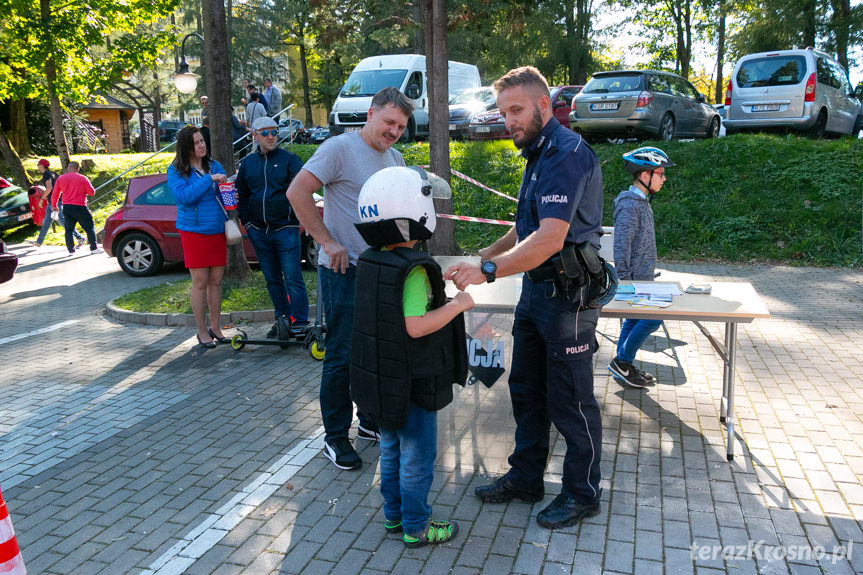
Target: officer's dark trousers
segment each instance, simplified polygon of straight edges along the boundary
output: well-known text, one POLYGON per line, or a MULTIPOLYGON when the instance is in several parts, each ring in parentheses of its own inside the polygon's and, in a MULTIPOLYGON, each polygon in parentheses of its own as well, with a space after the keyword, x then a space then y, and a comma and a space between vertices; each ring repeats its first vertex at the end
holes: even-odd
POLYGON ((564 438, 567 446, 563 468, 562 493, 586 504, 600 498, 601 422, 600 410, 594 395, 592 360, 598 345, 594 334, 600 310, 578 310, 578 305, 554 296, 551 282, 535 283, 525 277, 521 297, 515 313, 513 359, 509 384, 514 416, 517 425, 514 451, 509 458, 511 479, 524 488, 541 488, 549 452, 550 422, 554 424, 564 438))

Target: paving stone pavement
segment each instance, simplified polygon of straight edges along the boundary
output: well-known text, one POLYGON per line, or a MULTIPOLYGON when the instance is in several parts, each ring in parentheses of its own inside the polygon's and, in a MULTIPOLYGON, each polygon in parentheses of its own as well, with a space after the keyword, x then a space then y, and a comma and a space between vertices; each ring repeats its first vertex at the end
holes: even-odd
MULTIPOLYGON (((383 530, 375 443, 355 441, 365 464, 358 472, 338 471, 320 453, 321 423, 317 398, 320 365, 301 349, 251 346, 238 353, 224 347, 206 351, 196 347, 190 328, 123 324, 105 316, 104 304, 117 295, 186 274, 175 268, 155 278, 129 278, 106 256, 63 257, 62 247, 38 252, 16 245, 22 263, 13 281, 0 286, 0 349, 6 359, 0 378, 0 482, 30 574, 56 574, 495 573, 772 574, 863 573, 863 475, 861 371, 863 270, 665 263, 662 279, 751 281, 766 302, 772 318, 740 326, 736 394, 737 440, 735 461, 725 461, 725 433, 718 420, 722 368, 710 345, 691 323, 668 322, 669 337, 658 331, 641 354, 642 367, 656 374, 659 384, 645 391, 621 387, 607 373, 619 322, 601 319, 594 385, 603 411, 603 513, 577 526, 553 532, 536 527, 535 514, 558 493, 564 445, 554 432, 544 502, 483 505, 473 494, 474 487, 505 471, 514 436, 505 376, 490 389, 477 384, 458 390, 454 404, 440 413, 438 457, 431 497, 435 517, 458 520, 461 534, 449 545, 411 550, 383 530)), ((508 355, 510 320, 501 315, 469 321, 490 320, 473 336, 503 342, 508 355)), ((243 328, 261 336, 270 326, 259 322, 243 328)), ((722 326, 708 324, 716 336, 722 326)))

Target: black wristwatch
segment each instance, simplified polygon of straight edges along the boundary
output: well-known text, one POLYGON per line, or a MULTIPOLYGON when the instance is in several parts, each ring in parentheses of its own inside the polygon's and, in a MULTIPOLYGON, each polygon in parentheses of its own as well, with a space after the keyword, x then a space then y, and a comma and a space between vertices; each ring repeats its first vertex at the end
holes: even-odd
POLYGON ((481 270, 485 275, 488 283, 492 283, 495 281, 497 268, 496 264, 491 260, 486 260, 481 262, 481 270))

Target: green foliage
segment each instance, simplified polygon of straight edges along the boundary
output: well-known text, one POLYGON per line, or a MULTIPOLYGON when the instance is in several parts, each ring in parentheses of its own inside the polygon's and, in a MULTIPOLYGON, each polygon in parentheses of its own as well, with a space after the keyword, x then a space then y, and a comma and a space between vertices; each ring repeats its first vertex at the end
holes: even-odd
MULTIPOLYGON (((115 299, 114 304, 123 309, 144 313, 192 313, 190 303, 191 279, 183 279, 135 291, 115 299)), ((222 285, 222 313, 229 313, 235 311, 250 311, 273 308, 273 306, 266 288, 266 283, 260 271, 254 269, 243 281, 225 280, 222 285)), ((308 294, 310 304, 315 304, 316 300, 317 273, 310 270, 303 270, 303 276, 308 294)))
MULTIPOLYGON (((653 201, 659 256, 666 259, 764 263, 779 262, 795 265, 863 266, 861 190, 863 173, 863 140, 848 138, 818 141, 796 136, 744 135, 711 140, 659 143, 678 166, 668 169, 668 180, 653 201)), ((515 198, 525 162, 509 140, 487 142, 451 142, 451 168, 515 198)), ((454 214, 512 221, 516 203, 483 190, 463 180, 452 177, 454 214)), ((613 202, 618 193, 629 186, 632 178, 625 172, 620 155, 638 145, 633 142, 623 145, 601 144, 594 147, 604 173, 604 225, 613 226, 613 202)), ((455 222, 456 242, 470 254, 494 241, 509 229, 498 225, 455 222)), ((97 185, 142 159, 142 155, 91 156, 97 165, 96 173, 89 174, 97 185)), ((96 203, 95 218, 100 224, 123 199, 124 183, 96 203)), ((428 144, 397 145, 408 164, 428 165, 428 144)), ((7 242, 35 236, 38 230, 31 224, 5 233, 7 242)), ((161 154, 140 173, 164 172, 173 154, 161 154)), ((290 148, 306 162, 318 147, 294 145, 290 148)), ((35 159, 24 162, 29 172, 35 177, 35 159)), ((62 237, 49 235, 49 241, 62 244, 62 237)))

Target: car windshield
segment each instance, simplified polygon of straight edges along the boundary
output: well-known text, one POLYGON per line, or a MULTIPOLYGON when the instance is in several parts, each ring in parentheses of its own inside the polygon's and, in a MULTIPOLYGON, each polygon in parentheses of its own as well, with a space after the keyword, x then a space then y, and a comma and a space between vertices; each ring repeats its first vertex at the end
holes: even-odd
POLYGON ((354 71, 349 77, 341 91, 340 96, 345 97, 356 97, 373 96, 382 89, 388 87, 400 88, 407 73, 406 69, 394 70, 380 70, 354 71))
POLYGON ((26 194, 22 189, 16 186, 13 186, 0 189, 0 208, 6 208, 15 206, 28 201, 26 194), (24 194, 21 198, 17 197, 22 194, 24 194))
POLYGON ((586 84, 582 91, 586 93, 611 93, 641 90, 641 74, 630 74, 628 75, 594 77, 586 84))
POLYGON ((458 95, 449 102, 450 105, 462 105, 478 103, 490 103, 494 101, 494 97, 492 91, 489 89, 481 89, 477 90, 468 90, 458 95))
POLYGON ((806 68, 804 56, 786 56, 784 57, 770 57, 758 58, 746 61, 740 66, 737 75, 737 85, 742 88, 787 85, 793 85, 802 82, 806 68))

